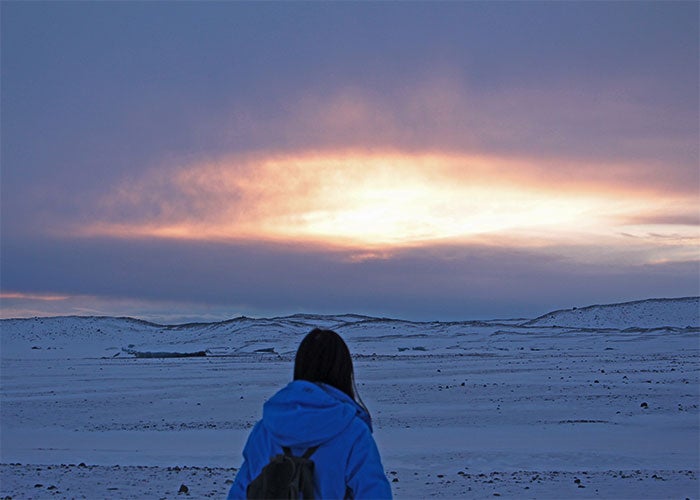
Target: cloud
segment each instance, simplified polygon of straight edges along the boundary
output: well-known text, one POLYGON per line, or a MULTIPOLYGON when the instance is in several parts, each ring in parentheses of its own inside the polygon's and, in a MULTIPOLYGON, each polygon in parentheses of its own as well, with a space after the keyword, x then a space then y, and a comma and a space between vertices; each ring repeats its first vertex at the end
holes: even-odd
POLYGON ((674 212, 659 214, 647 213, 629 218, 623 222, 628 225, 656 225, 679 226, 700 226, 700 211, 689 211, 687 212, 674 212))
MULTIPOLYGON (((157 238, 176 240, 276 242, 332 248, 338 247, 378 253, 415 246, 482 243, 507 247, 588 246, 613 247, 627 245, 618 233, 658 232, 659 227, 630 226, 641 217, 663 218, 697 210, 697 199, 594 179, 581 180, 574 169, 566 182, 543 175, 542 164, 528 160, 431 152, 409 152, 385 150, 320 150, 296 154, 256 155, 236 155, 209 161, 157 168, 123 182, 83 211, 94 216, 68 227, 68 233, 78 237, 157 238)), ((686 240, 675 242, 685 249, 699 238, 691 232, 686 240)), ((65 222, 53 224, 64 235, 65 222)), ((667 257, 674 249, 664 244, 667 257)))
POLYGON ((238 147, 254 144, 267 151, 301 152, 316 149, 392 149, 408 152, 436 152, 518 159, 540 164, 541 172, 553 181, 567 182, 572 178, 577 181, 623 185, 688 194, 700 181, 697 168, 698 148, 697 95, 689 97, 695 102, 672 103, 653 80, 636 77, 558 79, 551 82, 510 82, 507 86, 477 87, 464 77, 445 69, 442 73, 378 89, 355 86, 341 86, 333 89, 313 88, 290 98, 279 114, 261 120, 256 111, 237 108, 224 126, 238 147))
MULTIPOLYGON (((15 48, 3 58, 3 146, 2 219, 3 287, 15 293, 97 297, 114 302, 133 295, 140 301, 233 304, 236 311, 331 310, 415 311, 415 315, 490 316, 489 311, 521 311, 586 302, 688 293, 697 275, 698 245, 698 134, 697 7, 619 4, 571 9, 548 6, 484 9, 456 3, 441 7, 384 5, 375 16, 361 16, 364 7, 348 6, 356 15, 338 16, 336 9, 307 9, 303 30, 277 7, 222 16, 218 7, 193 16, 165 16, 160 31, 137 15, 126 39, 122 23, 90 23, 68 11, 13 7, 15 22, 6 23, 15 48), (523 14, 539 18, 537 25, 522 22, 523 14)), ((67 302, 36 300, 37 309, 67 302)))
POLYGON ((17 292, 6 291, 4 292, 0 292, 0 300, 19 300, 42 301, 64 301, 70 297, 66 295, 44 294, 37 294, 17 292))
POLYGON ((121 240, 95 238, 69 241, 40 239, 10 243, 3 241, 3 286, 29 294, 46 293, 71 296, 72 300, 53 308, 57 302, 25 302, 23 309, 90 314, 129 314, 154 319, 156 315, 182 314, 193 320, 198 314, 209 318, 241 315, 271 316, 301 312, 336 313, 351 312, 416 319, 455 319, 488 318, 507 315, 533 317, 551 309, 653 297, 698 295, 698 262, 659 262, 651 265, 626 262, 579 262, 551 249, 518 249, 480 245, 447 245, 397 250, 385 259, 352 259, 353 251, 331 251, 311 245, 305 246, 188 241, 176 245, 164 240, 121 240))
MULTIPOLYGON (((552 203, 545 218, 566 215, 578 202, 594 203, 593 213, 632 218, 637 210, 624 207, 650 201, 655 217, 670 213, 669 203, 680 205, 674 210, 697 211, 698 157, 696 112, 662 100, 651 82, 627 77, 543 82, 511 82, 508 86, 480 87, 455 71, 444 70, 393 86, 345 85, 311 87, 284 95, 288 99, 271 113, 270 104, 238 102, 208 116, 181 117, 203 129, 196 134, 219 138, 216 147, 207 139, 205 149, 149 151, 147 156, 91 157, 82 170, 103 172, 77 185, 83 175, 67 176, 48 185, 39 176, 20 194, 5 188, 13 215, 2 222, 16 232, 39 230, 40 221, 58 234, 81 225, 83 233, 139 236, 228 238, 279 237, 289 228, 286 237, 297 235, 304 224, 309 238, 316 237, 312 226, 364 226, 367 219, 400 229, 404 237, 390 236, 386 239, 407 241, 456 233, 430 218, 440 204, 424 202, 426 196, 435 201, 441 191, 460 215, 476 213, 464 200, 487 197, 489 203, 513 214, 512 228, 528 215, 520 209, 534 204, 532 197, 552 203), (342 209, 371 184, 397 199, 373 205, 361 194, 355 198, 365 208, 342 209), (404 206, 412 190, 412 210, 424 207, 417 218, 404 206)), ((378 226, 374 238, 391 231, 378 226)), ((162 134, 168 136, 172 127, 165 122, 162 134)), ((536 209, 530 219, 544 218, 536 209)), ((467 219, 474 228, 484 223, 467 219)))

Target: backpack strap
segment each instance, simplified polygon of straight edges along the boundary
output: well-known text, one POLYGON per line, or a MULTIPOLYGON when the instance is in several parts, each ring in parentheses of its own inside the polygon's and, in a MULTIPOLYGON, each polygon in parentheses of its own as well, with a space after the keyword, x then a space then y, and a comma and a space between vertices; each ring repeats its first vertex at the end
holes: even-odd
POLYGON ((306 451, 302 456, 303 458, 308 459, 312 456, 314 452, 318 449, 320 445, 317 445, 306 450, 306 451))
MULTIPOLYGON (((301 457, 308 460, 319 447, 321 445, 318 445, 307 449, 303 455, 301 457)), ((294 456, 290 448, 283 445, 282 449, 285 455, 290 457, 294 456)))

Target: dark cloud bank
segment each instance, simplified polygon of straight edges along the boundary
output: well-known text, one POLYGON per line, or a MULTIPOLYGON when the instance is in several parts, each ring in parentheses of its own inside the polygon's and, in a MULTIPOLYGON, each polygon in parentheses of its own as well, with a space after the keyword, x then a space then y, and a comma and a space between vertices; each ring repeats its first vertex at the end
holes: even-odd
POLYGON ((424 320, 447 320, 507 317, 533 317, 552 309, 654 297, 699 295, 698 262, 632 266, 575 264, 553 254, 474 246, 457 248, 427 248, 402 251, 387 259, 350 262, 350 254, 281 245, 225 244, 157 241, 65 240, 2 241, 3 289, 94 296, 105 299, 129 297, 137 301, 170 301, 230 308, 232 314, 275 315, 299 312, 335 313, 350 312, 424 320))

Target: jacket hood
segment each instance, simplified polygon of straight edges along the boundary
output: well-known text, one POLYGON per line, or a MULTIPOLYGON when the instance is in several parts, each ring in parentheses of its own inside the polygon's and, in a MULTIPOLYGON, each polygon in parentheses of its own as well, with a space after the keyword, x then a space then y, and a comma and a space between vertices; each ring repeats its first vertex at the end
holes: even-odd
POLYGON ((326 384, 298 380, 292 382, 278 392, 264 404, 262 423, 274 438, 281 446, 300 447, 309 447, 321 444, 333 438, 345 430, 356 416, 365 422, 371 430, 371 425, 368 413, 344 392, 326 384))

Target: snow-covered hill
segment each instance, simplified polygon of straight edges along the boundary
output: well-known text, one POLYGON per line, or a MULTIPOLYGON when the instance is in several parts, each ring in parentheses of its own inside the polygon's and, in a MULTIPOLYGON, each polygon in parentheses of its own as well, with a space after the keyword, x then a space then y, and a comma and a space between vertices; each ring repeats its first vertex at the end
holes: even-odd
MULTIPOLYGON (((122 357, 145 355, 152 353, 186 354, 204 351, 210 356, 263 354, 268 355, 292 355, 302 337, 315 327, 335 329, 355 345, 354 354, 386 354, 414 350, 426 351, 428 343, 432 349, 440 347, 447 340, 466 333, 472 323, 419 323, 354 315, 323 316, 299 314, 286 317, 257 319, 242 317, 215 323, 198 323, 178 325, 163 325, 127 318, 99 317, 61 317, 1 320, 0 325, 2 333, 0 339, 3 357, 59 358, 122 357)), ((487 323, 474 323, 482 327, 487 323)), ((492 325, 488 332, 495 331, 492 325)))
POLYGON ((537 319, 451 322, 416 322, 352 315, 304 315, 256 319, 242 317, 219 323, 161 325, 128 318, 96 317, 62 317, 4 320, 0 322, 0 497, 174 498, 185 483, 191 498, 224 497, 241 462, 241 451, 266 399, 290 380, 298 341, 315 326, 331 328, 342 334, 354 356, 358 390, 372 412, 375 435, 395 498, 525 498, 696 498, 699 485, 698 422, 699 353, 698 298, 648 301, 554 312, 537 319))
POLYGON ((653 299, 616 304, 598 305, 551 312, 524 324, 526 326, 564 326, 576 328, 595 328, 628 329, 674 327, 678 328, 695 327, 700 326, 700 297, 689 297, 672 299, 653 299))
POLYGON ((664 330, 690 328, 691 333, 700 327, 699 297, 674 299, 657 299, 619 304, 584 307, 579 309, 556 311, 530 321, 510 320, 451 322, 414 322, 349 314, 327 316, 303 314, 277 318, 254 318, 241 317, 217 323, 197 323, 177 325, 161 325, 131 318, 97 317, 60 317, 1 320, 0 325, 0 343, 3 358, 57 358, 126 357, 204 354, 210 356, 249 355, 254 354, 290 356, 294 353, 302 336, 315 327, 329 328, 339 331, 352 345, 353 353, 359 355, 414 355, 468 353, 483 352, 498 343, 516 342, 525 335, 535 338, 545 333, 563 341, 560 334, 575 331, 599 331, 607 335, 607 340, 613 340, 615 331, 621 334, 655 330, 657 335, 662 335, 664 330))

